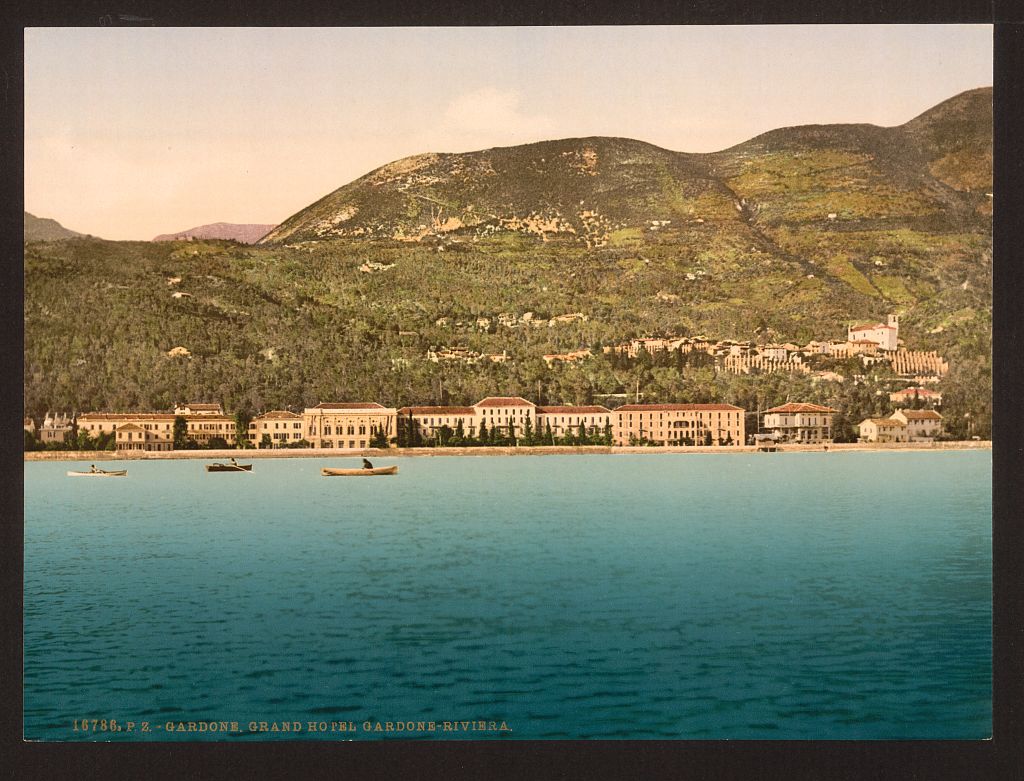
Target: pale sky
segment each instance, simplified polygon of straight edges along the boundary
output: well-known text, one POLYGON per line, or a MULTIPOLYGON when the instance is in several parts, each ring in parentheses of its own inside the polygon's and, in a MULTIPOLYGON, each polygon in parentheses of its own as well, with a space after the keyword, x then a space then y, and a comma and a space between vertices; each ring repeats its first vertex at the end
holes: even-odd
POLYGON ((54 218, 70 229, 112 239, 143 239, 212 222, 277 223, 344 184, 390 161, 421 152, 460 152, 550 139, 598 135, 631 137, 677 151, 704 152, 726 148, 775 127, 814 123, 867 122, 885 126, 900 124, 958 92, 992 84, 992 27, 987 25, 768 26, 473 28, 33 28, 25 31, 25 209, 38 216, 54 218))

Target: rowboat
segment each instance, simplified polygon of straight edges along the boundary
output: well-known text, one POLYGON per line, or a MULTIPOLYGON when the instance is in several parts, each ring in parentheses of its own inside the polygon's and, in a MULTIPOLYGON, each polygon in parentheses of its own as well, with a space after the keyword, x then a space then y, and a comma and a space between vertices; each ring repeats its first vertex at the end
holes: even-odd
POLYGON ((206 465, 206 472, 252 472, 252 464, 236 464, 215 463, 206 465))
POLYGON ((350 469, 336 468, 321 468, 321 476, 364 476, 387 475, 393 475, 398 473, 398 466, 350 469))
POLYGON ((83 476, 92 477, 123 477, 127 475, 127 470, 113 470, 107 471, 99 470, 94 472, 90 471, 68 471, 66 476, 73 477, 83 476))

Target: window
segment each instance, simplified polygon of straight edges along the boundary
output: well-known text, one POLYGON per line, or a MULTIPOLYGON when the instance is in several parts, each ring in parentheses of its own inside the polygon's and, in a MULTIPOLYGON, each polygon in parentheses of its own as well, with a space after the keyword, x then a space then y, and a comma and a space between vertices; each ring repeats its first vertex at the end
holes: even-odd
MULTIPOLYGON (((351 435, 355 433, 353 425, 349 425, 348 428, 347 432, 350 436, 351 435)), ((340 428, 338 433, 341 433, 340 428)))

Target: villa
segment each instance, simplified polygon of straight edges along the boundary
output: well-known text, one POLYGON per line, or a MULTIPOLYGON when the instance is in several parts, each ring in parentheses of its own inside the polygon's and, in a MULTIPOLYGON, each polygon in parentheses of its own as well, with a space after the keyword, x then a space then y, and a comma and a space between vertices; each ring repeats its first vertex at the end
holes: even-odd
POLYGON ((847 341, 853 343, 864 341, 870 341, 876 343, 880 349, 888 351, 896 351, 898 344, 898 335, 899 319, 897 315, 889 314, 886 323, 863 324, 849 327, 847 341))
POLYGON ((942 402, 942 393, 922 387, 909 387, 903 390, 888 394, 891 402, 899 404, 908 404, 913 403, 917 400, 924 404, 931 406, 941 406, 942 402))
POLYGON ((930 442, 943 433, 943 418, 938 412, 931 410, 900 409, 892 414, 891 419, 902 422, 906 427, 908 441, 915 442, 930 442))
POLYGON ((804 443, 823 443, 832 441, 832 418, 838 411, 828 407, 807 403, 788 403, 767 410, 764 417, 763 428, 778 441, 782 442, 786 441, 804 443))
POLYGON ((908 442, 907 426, 905 422, 890 418, 869 418, 859 423, 859 432, 860 440, 866 442, 891 443, 908 442))

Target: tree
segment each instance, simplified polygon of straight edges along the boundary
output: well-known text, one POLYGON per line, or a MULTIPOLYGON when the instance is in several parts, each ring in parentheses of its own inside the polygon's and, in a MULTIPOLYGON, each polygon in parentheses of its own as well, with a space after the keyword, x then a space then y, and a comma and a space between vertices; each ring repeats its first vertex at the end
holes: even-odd
POLYGON ((465 441, 465 432, 462 418, 459 418, 457 422, 454 434, 453 445, 462 445, 465 441))
POLYGON ((609 419, 605 424, 603 436, 604 444, 609 446, 613 444, 613 436, 612 425, 609 419))
POLYGON ((39 447, 39 443, 31 432, 26 429, 24 432, 24 450, 27 452, 37 450, 39 447))
POLYGON ((706 430, 704 435, 704 439, 703 444, 706 446, 710 446, 713 444, 713 440, 712 435, 710 430, 706 430))
POLYGON ((490 441, 489 434, 486 422, 487 421, 482 419, 480 425, 478 436, 479 442, 483 445, 487 445, 490 441))
POLYGON ((188 427, 186 418, 180 415, 175 417, 173 425, 173 449, 187 449, 189 441, 188 434, 188 427))
POLYGON ((523 434, 521 438, 521 444, 525 446, 532 446, 534 442, 533 428, 531 418, 527 417, 524 423, 523 434))
POLYGON ((549 445, 554 445, 554 438, 551 426, 549 421, 545 428, 544 440, 544 444, 549 445))
POLYGON ((261 438, 259 445, 259 449, 268 449, 273 447, 273 443, 269 433, 264 433, 261 438))
POLYGON ((209 439, 207 443, 207 449, 228 449, 228 442, 223 437, 215 436, 209 439))
POLYGON ((235 445, 240 448, 247 448, 251 446, 249 438, 249 427, 252 420, 252 414, 247 408, 241 408, 235 414, 235 445))
POLYGON ((88 451, 97 449, 94 441, 87 432, 83 430, 79 430, 75 442, 74 449, 81 451, 88 451))
POLYGON ((517 446, 517 440, 515 430, 515 424, 510 420, 508 427, 508 443, 512 446, 517 446))
POLYGON ((380 448, 385 449, 389 447, 388 439, 382 427, 374 426, 371 429, 370 447, 375 448, 380 448))
POLYGON ((589 440, 584 423, 581 421, 578 425, 577 436, 578 440, 577 444, 590 444, 589 440))

